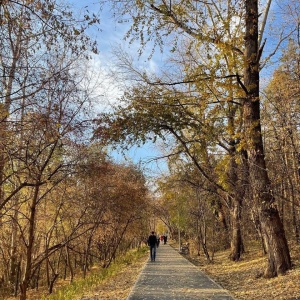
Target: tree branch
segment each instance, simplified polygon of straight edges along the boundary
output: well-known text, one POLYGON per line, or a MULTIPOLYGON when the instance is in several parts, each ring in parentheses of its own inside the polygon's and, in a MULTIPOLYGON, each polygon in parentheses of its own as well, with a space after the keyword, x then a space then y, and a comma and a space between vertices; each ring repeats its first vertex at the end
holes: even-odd
POLYGON ((190 27, 185 24, 177 19, 177 17, 173 14, 171 10, 164 11, 153 4, 150 5, 152 9, 160 14, 165 16, 169 18, 173 24, 174 23, 178 28, 180 28, 185 32, 191 36, 194 37, 199 40, 201 39, 212 43, 216 45, 221 44, 226 46, 230 48, 234 51, 239 53, 243 55, 243 52, 238 48, 234 46, 222 41, 218 39, 219 40, 210 37, 206 37, 204 36, 200 33, 196 33, 196 29, 190 27))

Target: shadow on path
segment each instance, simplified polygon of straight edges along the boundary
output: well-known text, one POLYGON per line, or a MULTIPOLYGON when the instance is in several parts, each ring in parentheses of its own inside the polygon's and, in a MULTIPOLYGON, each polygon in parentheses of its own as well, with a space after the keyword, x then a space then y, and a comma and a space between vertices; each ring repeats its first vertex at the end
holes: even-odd
POLYGON ((157 256, 155 262, 148 261, 139 276, 127 299, 128 300, 186 300, 201 299, 232 300, 233 298, 229 293, 202 272, 195 266, 183 257, 174 249, 168 245, 160 245, 157 251, 157 256))

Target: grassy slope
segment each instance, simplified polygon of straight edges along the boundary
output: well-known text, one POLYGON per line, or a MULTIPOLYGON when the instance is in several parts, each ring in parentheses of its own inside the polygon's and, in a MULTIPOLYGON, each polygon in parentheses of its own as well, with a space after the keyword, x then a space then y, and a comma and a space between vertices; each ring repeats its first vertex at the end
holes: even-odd
MULTIPOLYGON (((53 294, 48 295, 46 290, 41 287, 38 291, 34 290, 29 290, 27 299, 34 300, 94 300, 98 299, 117 300, 121 300, 126 299, 148 257, 148 247, 143 247, 139 251, 133 250, 129 252, 124 256, 120 258, 107 269, 95 267, 92 271, 88 273, 85 279, 78 274, 70 285, 67 281, 60 280, 55 286, 53 294)), ((13 297, 3 299, 10 300, 18 299, 13 297)))

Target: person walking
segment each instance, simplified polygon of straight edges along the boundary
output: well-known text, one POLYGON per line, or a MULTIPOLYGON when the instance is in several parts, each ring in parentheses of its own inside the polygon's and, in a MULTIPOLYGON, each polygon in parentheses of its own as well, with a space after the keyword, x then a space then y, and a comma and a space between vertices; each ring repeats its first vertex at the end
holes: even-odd
POLYGON ((152 231, 150 236, 148 238, 147 242, 150 249, 150 255, 151 261, 155 261, 156 255, 157 239, 157 238, 154 231, 152 231))
POLYGON ((167 242, 167 235, 164 235, 164 244, 168 243, 167 242))

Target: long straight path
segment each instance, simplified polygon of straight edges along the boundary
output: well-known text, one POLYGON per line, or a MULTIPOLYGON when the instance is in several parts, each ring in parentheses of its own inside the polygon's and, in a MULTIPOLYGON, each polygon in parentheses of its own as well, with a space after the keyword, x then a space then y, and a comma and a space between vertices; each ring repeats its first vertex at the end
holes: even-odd
POLYGON ((168 245, 160 245, 157 250, 156 260, 155 262, 147 261, 128 297, 127 300, 189 300, 200 299, 231 300, 234 298, 230 294, 202 272, 195 266, 178 253, 175 249, 168 245))

